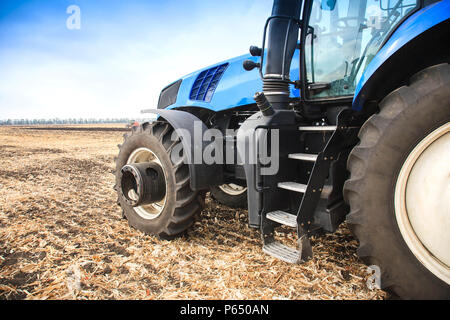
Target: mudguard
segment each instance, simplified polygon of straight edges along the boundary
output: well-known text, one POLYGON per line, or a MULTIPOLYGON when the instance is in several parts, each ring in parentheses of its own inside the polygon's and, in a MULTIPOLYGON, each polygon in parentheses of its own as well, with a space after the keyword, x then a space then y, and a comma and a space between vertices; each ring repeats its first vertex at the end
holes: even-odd
POLYGON ((200 190, 207 189, 211 186, 220 184, 223 180, 223 170, 221 165, 215 163, 208 165, 203 162, 203 151, 214 142, 206 141, 203 140, 204 134, 208 129, 202 121, 190 113, 182 111, 173 110, 148 109, 140 112, 144 113, 151 113, 160 115, 159 120, 164 119, 174 128, 181 139, 186 162, 188 164, 190 177, 190 185, 192 190, 200 190))
MULTIPOLYGON (((352 107, 355 110, 360 111, 368 98, 367 93, 372 87, 377 85, 377 81, 373 81, 378 71, 382 70, 384 65, 404 47, 426 31, 450 18, 450 0, 443 0, 428 6, 417 11, 408 18, 399 26, 373 59, 369 64, 363 73, 359 81, 355 91, 352 107)), ((447 39, 442 39, 442 41, 447 41, 447 39)))

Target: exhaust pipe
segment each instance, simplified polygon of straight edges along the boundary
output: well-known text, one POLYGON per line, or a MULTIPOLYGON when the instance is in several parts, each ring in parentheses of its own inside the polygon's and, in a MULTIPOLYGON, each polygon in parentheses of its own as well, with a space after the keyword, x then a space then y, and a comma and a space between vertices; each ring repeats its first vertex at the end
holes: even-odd
POLYGON ((138 163, 128 164, 122 167, 120 180, 121 192, 126 203, 131 206, 135 207, 149 204, 161 201, 165 197, 166 191, 166 187, 164 173, 162 167, 158 164, 154 162, 150 162, 146 163, 138 163))
POLYGON ((298 35, 298 27, 297 22, 300 17, 301 7, 302 1, 296 0, 274 0, 272 12, 272 18, 268 26, 268 33, 267 56, 265 72, 263 80, 263 92, 269 102, 275 110, 287 109, 289 99, 290 65, 297 45, 298 35), (281 15, 284 18, 276 18, 281 15))

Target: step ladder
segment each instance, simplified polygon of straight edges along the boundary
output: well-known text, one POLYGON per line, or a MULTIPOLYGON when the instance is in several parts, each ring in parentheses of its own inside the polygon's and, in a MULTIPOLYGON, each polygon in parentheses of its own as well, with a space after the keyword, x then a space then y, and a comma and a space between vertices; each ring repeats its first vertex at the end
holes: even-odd
POLYGON ((301 200, 296 215, 291 213, 280 210, 276 210, 271 212, 263 213, 261 223, 261 231, 263 243, 263 252, 286 262, 299 264, 312 258, 312 248, 309 239, 310 234, 314 229, 313 219, 315 210, 321 198, 325 199, 329 197, 332 191, 332 185, 325 185, 325 181, 328 175, 331 162, 337 157, 336 151, 334 147, 329 148, 333 138, 339 135, 338 131, 338 126, 300 126, 299 129, 303 132, 333 132, 324 149, 319 154, 293 153, 288 155, 288 159, 295 161, 301 161, 314 163, 313 167, 309 176, 307 185, 292 181, 282 181, 277 183, 277 188, 297 193, 301 200), (284 226, 297 229, 298 238, 297 243, 297 248, 292 248, 274 240, 274 229, 280 226, 284 226))

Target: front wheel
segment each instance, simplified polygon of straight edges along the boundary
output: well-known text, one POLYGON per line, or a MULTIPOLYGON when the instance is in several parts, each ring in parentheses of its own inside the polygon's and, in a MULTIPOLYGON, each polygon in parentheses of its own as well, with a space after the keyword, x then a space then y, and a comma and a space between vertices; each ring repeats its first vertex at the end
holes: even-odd
POLYGON ((183 233, 193 224, 195 216, 202 210, 204 203, 204 194, 191 190, 188 165, 183 162, 174 163, 171 156, 172 151, 181 148, 176 148, 177 144, 181 144, 181 140, 173 134, 174 130, 168 123, 158 121, 153 123, 145 123, 139 126, 133 127, 131 133, 126 134, 116 162, 116 188, 118 196, 118 201, 123 210, 124 215, 131 226, 148 234, 155 235, 165 239, 170 239, 183 233), (143 177, 146 181, 146 186, 150 186, 146 191, 146 198, 142 199, 141 188, 145 188, 135 176, 143 177), (141 173, 137 169, 144 167, 141 173))
POLYGON ((450 298, 450 124, 450 64, 442 64, 425 69, 411 78, 409 86, 404 86, 390 93, 380 104, 380 112, 368 119, 359 132, 360 143, 350 153, 347 165, 351 175, 344 185, 344 196, 352 209, 346 220, 359 242, 358 254, 366 263, 378 266, 381 272, 381 288, 394 293, 402 298, 415 299, 441 299, 450 298))

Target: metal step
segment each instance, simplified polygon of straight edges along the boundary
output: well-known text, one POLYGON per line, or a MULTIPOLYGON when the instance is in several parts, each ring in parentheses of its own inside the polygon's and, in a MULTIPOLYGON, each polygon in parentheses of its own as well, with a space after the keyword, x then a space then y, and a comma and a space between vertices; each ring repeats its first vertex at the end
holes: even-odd
POLYGON ((307 185, 294 182, 280 182, 279 184, 278 182, 278 187, 284 189, 297 192, 303 193, 306 191, 307 185))
POLYGON ((296 153, 294 154, 290 154, 287 156, 291 159, 293 159, 307 161, 315 162, 317 159, 318 155, 316 154, 297 153, 296 153))
POLYGON ((304 131, 335 131, 337 128, 337 126, 301 126, 300 125, 299 130, 304 131))
POLYGON ((263 246, 263 252, 270 255, 271 256, 279 259, 289 263, 295 263, 299 264, 301 261, 301 257, 300 252, 296 250, 278 242, 272 242, 263 246))
POLYGON ((282 211, 278 210, 276 211, 270 212, 266 214, 266 218, 284 225, 295 228, 297 227, 297 218, 295 215, 282 211))
MULTIPOLYGON (((279 184, 278 182, 278 187, 284 189, 301 193, 305 193, 306 191, 307 185, 294 182, 280 182, 279 184)), ((321 198, 328 198, 331 193, 333 189, 331 185, 324 185, 324 186, 321 193, 321 198)))

